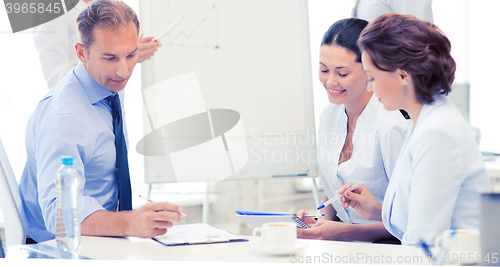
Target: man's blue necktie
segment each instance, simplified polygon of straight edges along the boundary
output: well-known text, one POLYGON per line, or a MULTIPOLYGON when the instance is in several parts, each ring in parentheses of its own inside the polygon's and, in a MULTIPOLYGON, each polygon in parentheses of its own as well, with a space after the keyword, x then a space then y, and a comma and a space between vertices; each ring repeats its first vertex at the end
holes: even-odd
POLYGON ((116 156, 116 171, 119 189, 118 193, 119 205, 119 210, 132 210, 132 199, 130 177, 128 163, 127 151, 126 144, 123 132, 123 127, 121 107, 120 100, 118 94, 116 94, 105 98, 111 103, 111 107, 113 112, 113 126, 115 138, 116 156))

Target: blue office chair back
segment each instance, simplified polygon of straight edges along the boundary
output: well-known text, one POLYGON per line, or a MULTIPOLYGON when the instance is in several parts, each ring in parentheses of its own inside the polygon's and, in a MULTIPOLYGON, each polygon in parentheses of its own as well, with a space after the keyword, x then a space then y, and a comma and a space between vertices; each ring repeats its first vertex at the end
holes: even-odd
POLYGON ((18 189, 18 184, 13 172, 1 139, 0 140, 0 206, 3 213, 5 232, 5 236, 6 246, 22 244, 26 243, 26 237, 24 224, 22 218, 22 204, 18 189))
POLYGON ((4 252, 1 240, 0 238, 0 258, 5 258, 4 252))

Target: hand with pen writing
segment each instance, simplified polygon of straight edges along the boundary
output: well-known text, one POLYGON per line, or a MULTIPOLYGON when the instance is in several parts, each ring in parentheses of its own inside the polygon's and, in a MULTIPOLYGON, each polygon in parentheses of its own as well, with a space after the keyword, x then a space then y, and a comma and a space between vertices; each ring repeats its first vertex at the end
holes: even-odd
MULTIPOLYGON (((349 205, 361 215, 368 219, 373 220, 382 220, 381 215, 382 207, 382 203, 376 199, 366 186, 367 185, 362 184, 350 192, 348 190, 340 199, 343 207, 347 209, 349 205)), ((338 194, 341 194, 349 188, 355 184, 352 183, 343 185, 338 192, 338 194)))
POLYGON ((119 212, 103 210, 99 210, 86 217, 81 225, 81 235, 102 236, 130 236, 142 238, 151 238, 156 236, 165 234, 169 228, 173 226, 172 222, 181 222, 183 217, 182 208, 174 204, 166 202, 152 202, 144 205, 138 209, 134 209, 129 211, 119 211, 119 212))
POLYGON ((150 202, 137 209, 130 211, 126 236, 132 236, 146 238, 150 238, 167 233, 167 230, 173 226, 173 222, 181 222, 183 217, 177 213, 182 213, 182 208, 174 204, 166 202, 150 202))

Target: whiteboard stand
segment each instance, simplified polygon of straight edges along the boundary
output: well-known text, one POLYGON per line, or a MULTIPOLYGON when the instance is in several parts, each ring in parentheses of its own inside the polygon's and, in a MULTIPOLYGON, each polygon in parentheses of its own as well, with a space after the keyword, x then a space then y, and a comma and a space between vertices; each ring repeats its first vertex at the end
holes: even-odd
POLYGON ((204 201, 202 205, 202 223, 208 224, 209 222, 209 201, 209 184, 207 181, 206 190, 204 201))
POLYGON ((314 177, 310 178, 312 179, 313 187, 312 185, 312 190, 314 197, 315 203, 315 207, 319 207, 320 205, 320 204, 318 196, 317 186, 316 181, 314 177))
MULTIPOLYGON (((211 1, 202 0, 182 1, 140 0, 139 5, 141 29, 146 35, 157 36, 182 15, 184 19, 161 40, 166 47, 158 50, 152 59, 143 63, 141 67, 145 119, 143 123, 145 138, 154 133, 161 133, 176 123, 189 121, 189 127, 202 125, 189 120, 207 112, 212 136, 201 143, 171 150, 163 150, 159 143, 153 150, 168 153, 168 160, 154 153, 145 158, 146 184, 172 182, 182 177, 195 177, 188 168, 183 175, 175 173, 173 166, 180 167, 180 157, 203 145, 212 145, 224 156, 223 165, 230 159, 229 167, 223 171, 233 175, 228 179, 259 179, 258 207, 273 201, 296 200, 296 196, 269 198, 264 201, 262 180, 296 174, 299 178, 318 177, 318 169, 308 156, 316 154, 316 132, 314 110, 308 4, 308 0, 264 0, 242 1, 223 0, 211 1), (215 134, 213 118, 218 118, 211 110, 223 110, 239 114, 237 124, 231 130, 242 130, 246 139, 248 160, 241 157, 239 142, 219 144, 222 134, 215 134), (190 78, 188 82, 177 82, 178 78, 191 73, 195 73, 195 79, 190 78), (177 92, 192 92, 189 97, 183 97, 177 92), (184 107, 195 107, 196 111, 185 112, 184 107), (241 169, 234 166, 235 162, 241 163, 241 169), (189 88, 189 91, 175 88, 189 88), (172 156, 177 158, 174 164, 172 156)), ((208 186, 202 209, 204 223, 209 221, 209 195, 208 186)), ((190 131, 206 139, 202 131, 190 131)), ((313 187, 313 194, 317 201, 316 187, 313 187)), ((221 173, 222 169, 215 169, 215 173, 221 173)), ((187 138, 182 133, 179 138, 187 138)), ((207 156, 198 152, 197 156, 207 156)), ((220 131, 225 134, 228 130, 220 131)))
MULTIPOLYGON (((145 159, 146 174, 150 173, 159 175, 145 175, 146 183, 170 182, 181 177, 195 177, 189 168, 183 175, 173 173, 174 164, 180 170, 180 157, 198 149, 201 145, 214 147, 214 151, 223 151, 223 157, 229 150, 230 168, 215 169, 216 173, 234 174, 230 179, 264 179, 291 174, 307 174, 306 178, 318 176, 317 166, 311 166, 309 156, 316 154, 316 133, 313 98, 311 56, 307 0, 265 0, 243 1, 222 0, 212 1, 199 0, 187 1, 141 0, 139 4, 142 31, 147 35, 157 36, 182 15, 186 16, 162 41, 167 47, 158 50, 152 59, 141 64, 144 111, 144 141, 154 132, 155 137, 162 137, 166 130, 174 137, 177 132, 169 132, 173 123, 182 123, 191 127, 200 126, 200 138, 208 140, 167 152, 169 157, 175 155, 177 163, 166 164, 164 154, 167 144, 158 142, 158 138, 153 138, 154 145, 151 149, 162 153, 151 152, 145 159), (236 141, 221 149, 220 140, 222 134, 213 132, 215 126, 224 128, 224 135, 229 132, 219 123, 214 123, 212 119, 218 117, 214 110, 238 115, 235 126, 230 130, 236 141), (191 123, 193 118, 203 115, 203 124, 208 113, 212 136, 207 138, 204 132, 206 128, 199 123, 191 123), (243 131, 247 145, 248 161, 241 157, 242 146, 237 138, 243 136, 235 131, 243 131), (191 92, 188 97, 178 92, 191 92), (194 110, 185 111, 188 106, 194 110)), ((186 135, 182 134, 178 137, 186 139, 186 135)), ((225 165, 226 159, 220 161, 225 165)))
POLYGON ((152 185, 150 182, 148 189, 148 194, 147 195, 148 199, 152 199, 151 198, 152 185))
POLYGON ((259 178, 257 186, 257 198, 258 210, 263 211, 264 209, 264 204, 265 200, 264 193, 264 180, 260 180, 259 178))

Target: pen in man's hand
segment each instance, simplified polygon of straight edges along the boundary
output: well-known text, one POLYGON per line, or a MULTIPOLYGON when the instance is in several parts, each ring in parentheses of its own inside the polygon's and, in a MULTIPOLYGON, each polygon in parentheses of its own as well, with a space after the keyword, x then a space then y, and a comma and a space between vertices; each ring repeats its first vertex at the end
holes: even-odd
MULTIPOLYGON (((173 211, 166 210, 163 212, 170 212, 178 215, 184 218, 188 218, 189 217, 185 214, 173 211)), ((154 202, 148 198, 141 195, 137 195, 140 197, 151 203, 154 202)))

